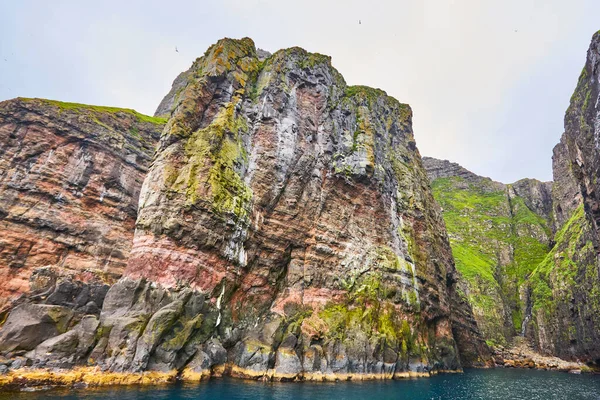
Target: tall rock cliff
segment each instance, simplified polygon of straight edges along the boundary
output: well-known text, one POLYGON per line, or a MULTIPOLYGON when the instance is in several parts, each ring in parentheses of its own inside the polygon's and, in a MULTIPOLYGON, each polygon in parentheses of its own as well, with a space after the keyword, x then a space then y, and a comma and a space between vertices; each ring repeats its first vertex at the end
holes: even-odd
POLYGON ((220 304, 218 333, 235 343, 239 366, 265 372, 303 361, 306 372, 321 371, 315 360, 306 363, 306 357, 342 358, 343 365, 328 367, 346 372, 372 372, 376 362, 383 362, 405 371, 413 361, 455 369, 458 365, 452 331, 449 290, 453 282, 454 269, 445 235, 412 136, 410 108, 374 88, 347 86, 327 57, 297 48, 281 50, 261 62, 251 40, 226 40, 218 42, 184 74, 186 86, 176 79, 173 110, 142 191, 134 245, 126 273, 131 279, 145 277, 169 288, 184 282, 220 304), (249 366, 243 359, 257 347, 275 355, 275 366, 267 358, 249 366), (279 366, 279 335, 283 335, 288 359, 279 366), (270 337, 263 333, 272 325, 284 331, 270 337), (297 332, 285 327, 288 320, 296 321, 297 332))
POLYGON ((29 289, 28 281, 33 269, 52 265, 74 273, 84 280, 90 274, 114 281, 123 273, 130 250, 140 188, 165 120, 144 116, 131 110, 91 106, 36 99, 16 99, 0 102, 0 280, 0 309, 9 300, 29 289))
POLYGON ((486 339, 491 343, 506 345, 515 336, 524 332, 523 321, 529 321, 530 311, 525 283, 528 277, 549 252, 552 240, 552 211, 551 184, 525 178, 509 186, 477 175, 452 162, 423 157, 423 163, 431 180, 434 195, 442 208, 457 268, 462 278, 459 285, 472 306, 475 317, 486 339))
POLYGON ((600 171, 600 105, 600 31, 593 36, 585 64, 565 116, 565 131, 553 154, 554 182, 553 192, 556 227, 555 246, 531 277, 532 301, 536 340, 544 351, 562 356, 600 362, 600 263, 598 256, 600 233, 599 227, 600 217, 599 202, 600 196, 598 178, 600 171))
POLYGON ((454 163, 426 158, 424 163, 432 180, 434 195, 444 209, 444 217, 449 234, 457 267, 464 281, 465 294, 473 306, 474 313, 486 339, 492 343, 505 343, 518 334, 528 337, 541 352, 567 359, 577 359, 590 363, 600 364, 600 261, 598 257, 600 246, 599 176, 600 168, 600 31, 593 36, 585 64, 565 116, 565 132, 554 149, 552 161, 554 180, 551 185, 527 179, 507 186, 475 175, 454 163))
MULTIPOLYGON (((65 303, 41 301, 32 296, 12 311, 0 332, 0 350, 11 357, 23 353, 35 365, 98 364, 111 371, 176 371, 191 379, 222 373, 245 377, 285 379, 386 378, 460 369, 461 365, 483 365, 490 359, 468 305, 456 290, 456 272, 444 226, 414 141, 411 109, 377 89, 347 85, 328 57, 295 48, 281 50, 272 55, 256 50, 251 39, 224 39, 215 44, 185 72, 180 75, 156 113, 169 117, 141 191, 135 234, 124 277, 107 291, 100 314, 87 315, 65 303), (30 337, 21 320, 44 327, 44 337, 30 337), (63 352, 76 338, 81 344, 74 353, 63 352), (93 329, 96 333, 92 339, 81 333, 93 329)), ((38 291, 56 292, 62 283, 59 278, 54 285, 35 284, 38 291)))

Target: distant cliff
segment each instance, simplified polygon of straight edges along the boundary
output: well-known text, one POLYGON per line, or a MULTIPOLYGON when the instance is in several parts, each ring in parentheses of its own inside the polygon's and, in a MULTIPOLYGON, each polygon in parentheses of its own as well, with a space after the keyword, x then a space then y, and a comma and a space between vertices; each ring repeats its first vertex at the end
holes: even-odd
POLYGON ((472 306, 479 326, 489 342, 506 345, 515 336, 523 332, 523 322, 528 321, 530 312, 525 282, 541 261, 546 257, 552 244, 552 214, 551 183, 545 183, 530 179, 523 179, 513 184, 507 185, 473 174, 455 163, 424 157, 424 165, 431 179, 434 196, 442 208, 457 268, 463 278, 460 285, 472 306))
POLYGON ((593 36, 587 55, 587 59, 565 116, 565 129, 560 142, 554 149, 553 158, 554 181, 553 194, 556 225, 555 246, 531 277, 531 293, 536 340, 544 351, 562 356, 594 361, 600 360, 600 263, 598 256, 600 245, 600 215, 599 202, 600 196, 598 178, 600 174, 600 104, 600 31, 593 36))
POLYGON ((432 181, 434 195, 442 208, 456 263, 461 279, 458 285, 472 304, 475 318, 490 344, 506 344, 516 335, 524 335, 532 341, 539 351, 567 359, 577 359, 597 364, 600 359, 600 263, 598 256, 600 245, 600 185, 597 180, 600 173, 600 32, 593 36, 585 64, 565 116, 565 131, 553 152, 553 183, 545 183, 526 179, 507 186, 478 176, 453 163, 424 157, 424 164, 432 181))

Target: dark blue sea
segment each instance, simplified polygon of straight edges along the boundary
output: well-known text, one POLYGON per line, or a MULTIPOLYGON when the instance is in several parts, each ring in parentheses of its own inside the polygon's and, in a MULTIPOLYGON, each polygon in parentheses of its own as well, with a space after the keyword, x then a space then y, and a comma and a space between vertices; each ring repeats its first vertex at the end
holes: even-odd
POLYGON ((508 369, 496 369, 492 370, 468 370, 463 374, 444 374, 432 377, 412 380, 323 383, 268 383, 228 379, 214 379, 196 384, 176 384, 165 386, 144 386, 114 387, 98 389, 56 389, 34 392, 22 392, 0 393, 0 399, 53 399, 68 400, 83 399, 87 400, 106 399, 131 400, 145 399, 158 400, 200 399, 233 400, 279 399, 284 400, 298 399, 305 400, 332 399, 336 400, 373 399, 381 400, 392 399, 414 400, 437 399, 529 399, 549 400, 554 399, 600 399, 600 375, 576 375, 558 372, 508 369))

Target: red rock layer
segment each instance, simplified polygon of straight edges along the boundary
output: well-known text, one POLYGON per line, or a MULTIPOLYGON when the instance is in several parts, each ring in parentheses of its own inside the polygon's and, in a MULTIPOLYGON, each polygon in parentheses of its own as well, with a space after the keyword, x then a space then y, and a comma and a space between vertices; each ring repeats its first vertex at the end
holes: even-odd
POLYGON ((120 276, 125 266, 131 246, 140 188, 164 122, 162 119, 143 116, 131 110, 89 106, 36 99, 15 99, 0 103, 0 280, 0 305, 29 289, 28 280, 33 268, 54 265, 77 272, 84 281, 88 274, 100 275, 110 280, 120 276))

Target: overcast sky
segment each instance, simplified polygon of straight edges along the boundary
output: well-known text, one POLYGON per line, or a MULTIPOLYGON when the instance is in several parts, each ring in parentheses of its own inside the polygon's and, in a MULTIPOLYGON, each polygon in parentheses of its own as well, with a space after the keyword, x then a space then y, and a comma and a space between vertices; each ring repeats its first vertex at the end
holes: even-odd
POLYGON ((508 183, 524 177, 551 180, 551 150, 558 141, 563 129, 563 116, 583 65, 591 36, 600 26, 600 0, 559 0, 553 1, 497 0, 317 1, 252 0, 202 1, 20 1, 0 0, 0 100, 23 96, 132 108, 151 115, 177 74, 185 69, 213 43, 223 37, 252 37, 258 47, 272 52, 285 47, 300 46, 310 51, 331 55, 333 64, 349 83, 377 87, 413 107, 415 135, 421 154, 455 161, 477 173, 508 183))

